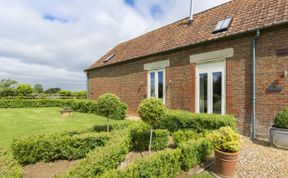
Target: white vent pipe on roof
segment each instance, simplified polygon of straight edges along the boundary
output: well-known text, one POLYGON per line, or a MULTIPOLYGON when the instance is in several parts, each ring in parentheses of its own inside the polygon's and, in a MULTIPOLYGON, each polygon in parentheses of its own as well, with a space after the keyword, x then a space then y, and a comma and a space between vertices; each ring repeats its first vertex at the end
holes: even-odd
POLYGON ((189 22, 190 24, 193 20, 194 10, 195 3, 195 0, 191 0, 190 5, 190 11, 189 22))

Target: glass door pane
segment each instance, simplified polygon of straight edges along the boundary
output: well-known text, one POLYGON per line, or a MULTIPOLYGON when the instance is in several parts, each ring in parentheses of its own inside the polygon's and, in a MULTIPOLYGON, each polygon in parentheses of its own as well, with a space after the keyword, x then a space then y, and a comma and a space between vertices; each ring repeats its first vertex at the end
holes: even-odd
POLYGON ((159 71, 158 74, 158 98, 163 100, 164 92, 164 76, 163 71, 159 71))
POLYGON ((156 97, 156 93, 155 90, 156 92, 155 85, 155 72, 151 72, 150 75, 150 97, 156 97))
POLYGON ((222 108, 222 72, 214 72, 213 75, 213 113, 216 114, 221 114, 222 108))
POLYGON ((199 77, 200 81, 199 82, 200 87, 199 90, 200 95, 199 98, 200 113, 207 113, 208 109, 207 107, 208 99, 208 74, 206 73, 202 74, 200 74, 199 77))

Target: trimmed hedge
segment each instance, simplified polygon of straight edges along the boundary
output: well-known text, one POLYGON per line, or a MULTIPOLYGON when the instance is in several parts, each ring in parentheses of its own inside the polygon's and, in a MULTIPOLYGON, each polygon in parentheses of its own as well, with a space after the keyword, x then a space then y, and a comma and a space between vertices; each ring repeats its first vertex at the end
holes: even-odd
POLYGON ((20 163, 24 165, 34 163, 38 161, 44 161, 46 162, 61 159, 73 160, 83 158, 88 152, 96 147, 104 146, 110 137, 108 133, 82 133, 84 134, 70 135, 56 134, 50 135, 46 135, 26 137, 14 140, 11 146, 14 157, 20 163))
MULTIPOLYGON (((148 150, 150 134, 150 129, 151 127, 149 125, 142 122, 136 122, 138 123, 131 124, 130 127, 132 140, 133 150, 138 151, 143 151, 148 150)), ((167 130, 153 130, 152 139, 152 150, 158 151, 163 149, 167 147, 168 145, 169 138, 170 132, 167 130)))
POLYGON ((176 131, 182 129, 190 129, 198 133, 202 133, 208 130, 216 130, 222 127, 229 126, 233 129, 236 130, 236 119, 234 116, 228 115, 207 114, 193 113, 184 111, 174 110, 168 110, 166 115, 166 119, 161 122, 158 124, 158 128, 160 128, 167 129, 171 131, 176 131))
POLYGON ((181 166, 182 169, 186 171, 192 168, 203 161, 212 151, 213 149, 213 147, 211 143, 208 139, 204 138, 200 138, 202 139, 194 140, 190 140, 186 142, 180 144, 179 147, 181 150, 181 156, 180 161, 182 165, 181 166))
MULTIPOLYGON (((101 110, 101 104, 96 101, 91 100, 59 99, 0 99, 0 108, 25 108, 46 107, 66 107, 70 108, 74 111, 76 112, 87 113, 92 113, 100 115, 104 115, 103 114, 101 110)), ((110 118, 112 119, 121 120, 125 118, 126 114, 127 105, 125 103, 119 102, 117 104, 117 109, 111 114, 110 118)))
POLYGON ((121 131, 116 131, 113 133, 110 132, 111 136, 111 138, 104 147, 100 147, 93 150, 77 165, 67 172, 64 176, 65 177, 94 177, 98 176, 106 171, 110 169, 115 169, 119 164, 125 157, 125 155, 129 152, 130 148, 131 139, 130 138, 130 134, 128 130, 125 129, 121 131))
POLYGON ((200 138, 204 136, 201 134, 199 134, 191 130, 180 130, 173 133, 173 138, 174 142, 177 146, 182 143, 192 139, 195 140, 199 139, 200 138))
POLYGON ((23 176, 23 170, 22 168, 13 157, 12 153, 10 151, 6 151, 6 150, 0 148, 0 177, 3 178, 22 178, 23 176))
POLYGON ((72 102, 72 100, 68 100, 52 99, 0 99, 0 108, 26 108, 43 107, 60 107, 71 102, 72 102))
POLYGON ((143 158, 133 163, 127 168, 123 170, 110 170, 106 172, 99 177, 103 178, 148 178, 152 177, 167 178, 171 178, 175 177, 175 176, 180 169, 180 153, 181 153, 180 149, 177 149, 173 150, 165 150, 154 154, 148 157, 143 158))

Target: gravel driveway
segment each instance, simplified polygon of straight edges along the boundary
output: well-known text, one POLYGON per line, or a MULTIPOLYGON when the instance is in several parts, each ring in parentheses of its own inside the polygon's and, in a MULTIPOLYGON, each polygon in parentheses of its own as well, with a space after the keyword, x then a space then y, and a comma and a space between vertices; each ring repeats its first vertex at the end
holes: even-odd
POLYGON ((263 146, 255 144, 247 137, 242 137, 243 142, 239 160, 238 163, 238 171, 237 177, 246 178, 288 178, 288 150, 282 150, 263 146))

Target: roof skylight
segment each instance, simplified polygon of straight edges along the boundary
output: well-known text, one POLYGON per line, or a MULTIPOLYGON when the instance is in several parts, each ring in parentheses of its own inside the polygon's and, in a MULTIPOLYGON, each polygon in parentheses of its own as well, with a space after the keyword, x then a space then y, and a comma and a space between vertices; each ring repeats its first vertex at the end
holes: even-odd
POLYGON ((233 19, 232 17, 229 17, 224 20, 218 22, 213 32, 213 33, 217 33, 220 32, 225 31, 229 28, 231 24, 233 19))
POLYGON ((109 56, 102 62, 105 63, 106 63, 110 61, 111 59, 112 61, 112 58, 116 55, 114 54, 113 54, 109 56))

